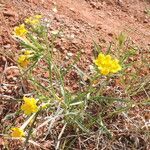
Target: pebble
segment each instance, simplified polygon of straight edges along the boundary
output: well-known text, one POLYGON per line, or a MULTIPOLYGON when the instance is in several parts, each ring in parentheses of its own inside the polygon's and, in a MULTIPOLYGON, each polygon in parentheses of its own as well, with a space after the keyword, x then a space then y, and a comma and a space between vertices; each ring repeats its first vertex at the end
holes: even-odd
POLYGON ((74 56, 73 55, 73 53, 69 52, 66 54, 70 57, 74 56))
POLYGON ((9 49, 11 46, 12 45, 8 44, 3 46, 5 49, 9 49))
POLYGON ((80 52, 85 53, 85 50, 83 49, 80 50, 82 51, 80 52))
POLYGON ((148 20, 145 19, 143 22, 144 23, 148 23, 148 20))
POLYGON ((55 48, 53 48, 53 52, 56 52, 58 50, 55 48))
POLYGON ((7 60, 3 55, 2 57, 2 61, 6 62, 7 60))
POLYGON ((17 81, 17 77, 13 77, 12 79, 13 81, 17 81))
POLYGON ((71 11, 75 13, 75 9, 74 8, 70 8, 71 11))
POLYGON ((17 17, 17 14, 14 12, 10 10, 9 11, 5 11, 3 12, 4 16, 8 16, 9 17, 14 16, 12 17, 17 17))
POLYGON ((122 0, 118 0, 117 4, 118 2, 118 5, 123 6, 123 1, 122 0))
POLYGON ((70 58, 67 56, 65 56, 65 59, 68 60, 70 58))
POLYGON ((108 33, 108 36, 113 37, 113 33, 108 33))

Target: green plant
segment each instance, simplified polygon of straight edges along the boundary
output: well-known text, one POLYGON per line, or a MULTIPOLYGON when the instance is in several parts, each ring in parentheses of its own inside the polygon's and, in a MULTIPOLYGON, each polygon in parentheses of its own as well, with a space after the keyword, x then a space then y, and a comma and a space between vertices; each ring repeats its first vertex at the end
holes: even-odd
MULTIPOLYGON (((121 33, 118 39, 118 43, 116 47, 117 52, 113 52, 110 45, 105 55, 103 54, 99 46, 95 43, 95 51, 99 53, 98 58, 94 61, 98 68, 93 64, 93 71, 86 73, 77 66, 77 62, 80 58, 80 54, 69 67, 64 67, 58 62, 56 55, 58 54, 54 54, 55 40, 59 37, 60 31, 49 34, 47 24, 42 19, 41 15, 36 15, 27 19, 25 24, 19 26, 14 29, 14 36, 18 39, 23 50, 21 52, 17 61, 20 72, 20 80, 27 80, 32 88, 28 97, 28 93, 24 94, 23 103, 20 108, 25 112, 24 120, 25 120, 21 127, 12 128, 12 138, 18 138, 24 140, 24 146, 27 147, 29 142, 41 146, 29 139, 36 139, 36 135, 39 130, 46 127, 46 132, 42 134, 46 137, 50 134, 52 134, 52 128, 55 126, 61 126, 58 130, 59 132, 55 138, 55 148, 58 149, 69 147, 68 139, 65 139, 61 144, 61 139, 68 131, 70 129, 72 133, 87 135, 91 135, 95 132, 99 131, 104 134, 109 138, 113 137, 111 130, 105 125, 105 120, 106 120, 116 115, 127 111, 136 105, 143 105, 149 101, 137 104, 129 98, 124 100, 122 97, 114 97, 107 89, 113 79, 119 79, 122 83, 126 84, 123 77, 126 76, 126 69, 130 67, 133 63, 128 63, 130 57, 136 54, 136 49, 132 48, 124 53, 124 46, 127 38, 121 33), (69 71, 73 70, 77 74, 79 83, 78 84, 81 89, 74 93, 69 90, 66 85, 66 77, 69 71), (49 75, 46 77, 42 77, 45 72, 49 75), (118 59, 113 59, 111 55, 115 56, 116 55, 118 59), (83 79, 86 75, 88 82, 83 79)), ((23 113, 19 109, 18 114, 23 113)), ((5 132, 10 132, 8 128, 5 132)), ((129 91, 130 87, 125 89, 129 91)), ((133 76, 133 80, 135 80, 135 76, 133 76)))

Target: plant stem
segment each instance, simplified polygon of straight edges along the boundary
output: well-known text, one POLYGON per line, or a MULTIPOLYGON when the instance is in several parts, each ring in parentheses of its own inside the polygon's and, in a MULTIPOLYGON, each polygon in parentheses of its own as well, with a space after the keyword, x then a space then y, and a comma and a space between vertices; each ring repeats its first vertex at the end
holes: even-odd
POLYGON ((38 116, 40 112, 40 109, 35 115, 34 119, 29 129, 28 135, 25 141, 24 146, 26 150, 27 146, 30 136, 31 135, 34 124, 35 123, 38 116))

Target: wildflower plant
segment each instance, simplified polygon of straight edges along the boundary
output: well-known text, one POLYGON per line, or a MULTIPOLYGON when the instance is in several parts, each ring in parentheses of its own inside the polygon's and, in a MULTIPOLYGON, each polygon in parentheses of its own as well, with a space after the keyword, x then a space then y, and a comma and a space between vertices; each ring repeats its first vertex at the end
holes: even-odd
MULTIPOLYGON (((62 147, 60 142, 61 138, 65 132, 66 128, 71 128, 75 132, 83 134, 92 134, 95 130, 104 134, 105 134, 111 138, 113 136, 110 130, 105 125, 105 119, 126 109, 131 109, 131 101, 120 98, 115 98, 108 95, 104 96, 104 92, 111 80, 113 78, 121 76, 121 72, 124 68, 123 63, 124 60, 119 56, 117 59, 115 55, 109 53, 110 49, 105 53, 96 45, 95 45, 98 55, 93 60, 92 67, 96 69, 87 74, 78 67, 76 61, 69 67, 64 68, 55 58, 54 50, 55 46, 55 41, 59 36, 59 32, 53 34, 54 32, 49 33, 49 28, 40 15, 36 15, 25 19, 25 23, 14 28, 13 36, 18 38, 22 49, 17 61, 20 71, 22 80, 27 80, 33 88, 29 95, 25 93, 22 98, 19 110, 19 114, 24 116, 25 123, 24 121, 21 128, 17 127, 12 128, 10 132, 11 137, 25 138, 25 142, 24 146, 27 147, 30 139, 36 139, 36 136, 39 130, 45 127, 47 132, 42 134, 46 137, 52 133, 54 126, 59 124, 63 127, 59 129, 58 137, 54 139, 56 149, 61 149, 62 147), (71 70, 75 70, 79 76, 81 82, 79 84, 82 89, 74 93, 73 93, 66 87, 66 75, 71 70), (113 104, 117 102, 122 103, 121 107, 117 109, 113 104), (48 75, 45 79, 41 75, 47 71, 48 75), (89 83, 82 78, 86 76, 89 83), (107 111, 111 112, 106 116, 107 111)), ((66 141, 61 144, 65 147, 66 141)), ((78 61, 81 58, 77 58, 78 61)))

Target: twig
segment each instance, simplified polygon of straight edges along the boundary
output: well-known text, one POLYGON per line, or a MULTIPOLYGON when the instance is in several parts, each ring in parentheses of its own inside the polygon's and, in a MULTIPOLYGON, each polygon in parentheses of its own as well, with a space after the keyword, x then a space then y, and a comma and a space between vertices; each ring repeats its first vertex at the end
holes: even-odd
POLYGON ((25 148, 25 150, 26 150, 29 139, 32 132, 33 127, 39 113, 40 113, 40 109, 35 115, 35 117, 29 129, 28 135, 26 139, 24 144, 25 148))
POLYGON ((59 150, 60 140, 63 134, 67 124, 66 122, 62 129, 58 137, 58 141, 56 146, 56 150, 59 150))
POLYGON ((1 97, 0 101, 9 101, 13 102, 24 101, 21 99, 15 99, 14 97, 7 95, 0 94, 0 99, 1 97), (5 99, 2 99, 3 98, 5 99))

